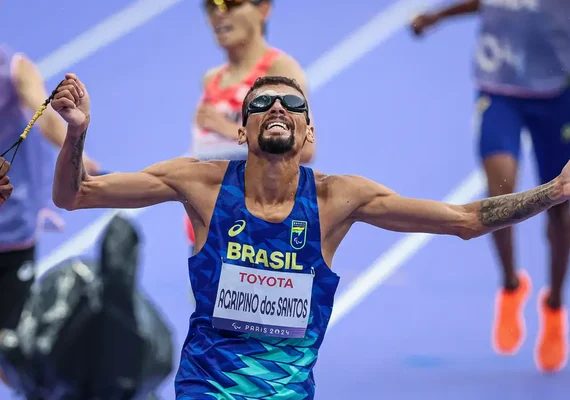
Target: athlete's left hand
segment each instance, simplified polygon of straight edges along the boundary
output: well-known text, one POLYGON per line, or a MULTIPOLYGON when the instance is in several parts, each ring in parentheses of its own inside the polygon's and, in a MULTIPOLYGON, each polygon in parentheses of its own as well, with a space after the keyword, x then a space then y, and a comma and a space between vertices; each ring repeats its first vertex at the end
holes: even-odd
POLYGON ((216 110, 214 106, 206 104, 199 107, 196 116, 196 120, 197 124, 203 128, 216 133, 222 133, 226 132, 231 121, 228 120, 225 115, 216 110))
POLYGON ((8 199, 13 191, 13 187, 8 176, 7 175, 10 169, 10 163, 4 160, 4 158, 0 157, 0 206, 4 204, 8 199))

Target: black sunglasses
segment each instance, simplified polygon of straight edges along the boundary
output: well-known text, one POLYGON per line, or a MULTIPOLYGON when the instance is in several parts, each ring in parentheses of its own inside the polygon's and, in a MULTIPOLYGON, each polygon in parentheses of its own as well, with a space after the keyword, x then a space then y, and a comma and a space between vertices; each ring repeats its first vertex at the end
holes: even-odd
POLYGON ((265 112, 271 108, 277 99, 279 99, 283 107, 290 112, 297 113, 306 113, 307 126, 310 124, 309 112, 308 105, 305 100, 301 97, 294 95, 287 94, 282 96, 280 95, 262 95, 255 98, 250 102, 243 116, 243 125, 244 127, 250 114, 265 112))

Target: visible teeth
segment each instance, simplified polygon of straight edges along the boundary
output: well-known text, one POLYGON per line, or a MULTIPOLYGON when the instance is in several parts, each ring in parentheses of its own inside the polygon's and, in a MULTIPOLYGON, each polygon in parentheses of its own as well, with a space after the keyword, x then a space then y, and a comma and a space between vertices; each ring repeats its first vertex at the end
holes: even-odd
POLYGON ((275 122, 268 125, 267 129, 270 129, 277 126, 283 128, 285 130, 287 130, 288 129, 286 125, 282 123, 278 122, 275 122))

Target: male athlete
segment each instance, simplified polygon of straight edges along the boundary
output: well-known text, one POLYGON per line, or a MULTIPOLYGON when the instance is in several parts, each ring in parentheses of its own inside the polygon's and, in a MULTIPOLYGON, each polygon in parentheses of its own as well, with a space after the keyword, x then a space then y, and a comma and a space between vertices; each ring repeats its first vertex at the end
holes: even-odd
MULTIPOLYGON (((551 181, 566 163, 570 155, 570 2, 565 0, 498 1, 494 0, 468 0, 434 13, 421 15, 413 21, 413 30, 419 35, 427 28, 452 16, 479 12, 481 23, 474 65, 477 87, 477 115, 479 134, 479 152, 487 177, 489 194, 495 196, 515 192, 522 128, 526 127, 531 134, 541 184, 551 181)), ((550 288, 543 290, 538 300, 540 327, 535 346, 535 362, 541 371, 558 371, 567 363, 568 348, 567 313, 562 296, 570 249, 570 217, 567 202, 548 209, 548 239, 550 247, 550 288)), ((500 354, 516 354, 525 339, 524 307, 531 290, 531 279, 525 270, 516 269, 513 245, 513 228, 508 228, 494 232, 493 237, 504 275, 503 287, 497 295, 492 335, 494 349, 500 354)))
POLYGON ((247 160, 201 162, 191 158, 178 158, 153 165, 139 172, 90 177, 82 164, 82 154, 90 121, 90 100, 86 88, 75 75, 69 74, 59 88, 52 105, 68 123, 68 133, 56 164, 53 199, 57 206, 70 210, 93 208, 138 208, 176 200, 183 204, 195 228, 197 253, 189 259, 189 274, 196 300, 196 309, 190 318, 189 332, 183 348, 175 386, 178 400, 267 398, 314 399, 315 384, 312 373, 331 313, 339 277, 330 269, 336 249, 355 222, 363 222, 392 231, 444 234, 470 239, 522 221, 564 202, 570 197, 570 164, 552 181, 525 192, 486 199, 463 205, 453 205, 435 201, 406 198, 377 183, 356 175, 325 175, 301 165, 301 152, 306 143, 314 141, 307 100, 296 81, 283 77, 265 77, 257 79, 244 99, 242 125, 239 129, 239 142, 248 148, 247 160))
MULTIPOLYGON (((203 80, 203 94, 198 107, 192 129, 192 156, 200 160, 222 159, 226 160, 243 159, 247 158, 247 148, 237 143, 237 134, 242 116, 241 107, 245 96, 251 86, 258 77, 268 75, 286 76, 296 80, 304 91, 307 92, 306 78, 302 69, 295 59, 282 51, 269 46, 265 38, 267 20, 271 10, 271 0, 226 0, 222 3, 217 0, 203 0, 203 4, 216 40, 225 55, 227 62, 208 71, 203 80)), ((302 163, 309 163, 314 155, 314 143, 307 143, 303 150, 301 158, 302 163)), ((189 218, 185 216, 186 228, 190 242, 194 244, 194 234, 189 218)))
POLYGON ((13 186, 10 182, 9 176, 7 175, 10 169, 10 163, 5 160, 4 158, 0 157, 0 207, 7 201, 11 194, 13 190, 13 186))

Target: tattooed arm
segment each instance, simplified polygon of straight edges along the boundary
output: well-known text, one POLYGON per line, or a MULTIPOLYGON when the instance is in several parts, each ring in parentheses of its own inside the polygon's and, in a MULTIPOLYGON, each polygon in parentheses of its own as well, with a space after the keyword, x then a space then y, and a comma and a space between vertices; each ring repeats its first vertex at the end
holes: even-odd
POLYGON ((563 188, 560 178, 528 191, 484 199, 463 205, 454 205, 436 201, 407 198, 399 195, 385 187, 361 177, 347 177, 348 182, 343 188, 351 198, 346 201, 352 205, 349 215, 350 222, 364 222, 385 229, 402 232, 420 232, 437 234, 454 235, 466 240, 474 238, 523 221, 564 201, 563 188))
POLYGON ((67 134, 57 160, 53 188, 53 199, 55 204, 59 207, 63 207, 68 208, 70 204, 70 199, 74 198, 82 184, 88 177, 82 161, 83 151, 87 132, 88 122, 78 127, 68 126, 67 134))
POLYGON ((559 177, 550 182, 524 192, 488 198, 478 202, 467 205, 466 209, 477 212, 478 230, 490 231, 502 228, 509 225, 523 221, 564 201, 563 194, 563 186, 560 182, 559 177))

